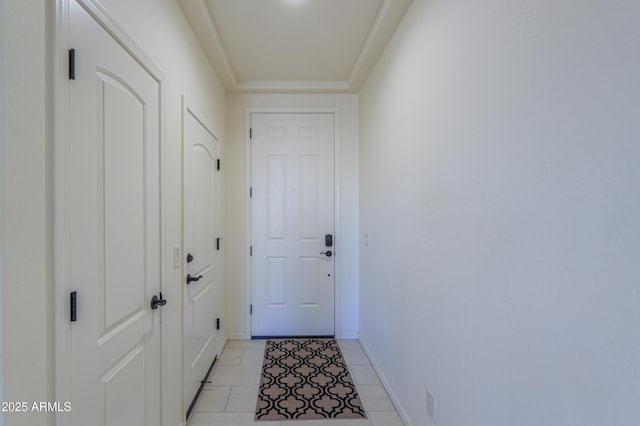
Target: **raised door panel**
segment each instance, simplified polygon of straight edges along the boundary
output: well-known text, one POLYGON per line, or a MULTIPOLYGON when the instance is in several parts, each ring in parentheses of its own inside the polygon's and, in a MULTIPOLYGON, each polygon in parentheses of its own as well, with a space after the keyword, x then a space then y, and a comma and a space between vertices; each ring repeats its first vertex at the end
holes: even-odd
POLYGON ((281 155, 269 155, 266 159, 266 176, 267 180, 266 184, 267 214, 266 220, 267 226, 267 238, 270 240, 284 240, 287 236, 286 230, 287 226, 286 208, 287 204, 286 200, 287 196, 286 183, 287 185, 287 164, 286 157, 281 155))
POLYGON ((298 235, 301 240, 318 239, 319 234, 318 230, 319 226, 318 219, 319 219, 318 202, 318 182, 320 178, 319 174, 318 155, 303 155, 298 158, 299 170, 300 191, 299 226, 299 231, 298 235))
POLYGON ((118 326, 144 314, 147 290, 146 245, 145 148, 145 110, 143 100, 121 81, 114 77, 97 72, 101 83, 98 98, 99 115, 98 128, 102 130, 98 143, 98 170, 102 196, 100 200, 98 226, 102 231, 99 237, 104 242, 98 246, 105 248, 101 254, 104 280, 100 281, 101 291, 104 295, 103 313, 104 337, 115 331, 118 326))
POLYGON ((266 273, 267 303, 270 307, 283 307, 286 305, 287 301, 285 297, 286 288, 286 273, 287 259, 284 257, 268 257, 266 263, 267 269, 266 273))

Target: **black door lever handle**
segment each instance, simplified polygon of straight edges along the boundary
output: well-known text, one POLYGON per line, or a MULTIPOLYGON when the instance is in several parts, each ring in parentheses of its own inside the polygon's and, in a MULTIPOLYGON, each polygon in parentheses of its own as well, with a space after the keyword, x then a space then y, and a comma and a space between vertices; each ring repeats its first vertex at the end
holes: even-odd
POLYGON ((153 296, 151 300, 151 309, 155 310, 156 309, 160 306, 165 306, 167 302, 167 300, 163 298, 162 293, 159 293, 159 298, 157 295, 153 295, 153 296))
POLYGON ((189 284, 193 281, 198 281, 204 276, 200 275, 197 277, 192 277, 189 273, 186 278, 187 285, 188 284, 189 284))

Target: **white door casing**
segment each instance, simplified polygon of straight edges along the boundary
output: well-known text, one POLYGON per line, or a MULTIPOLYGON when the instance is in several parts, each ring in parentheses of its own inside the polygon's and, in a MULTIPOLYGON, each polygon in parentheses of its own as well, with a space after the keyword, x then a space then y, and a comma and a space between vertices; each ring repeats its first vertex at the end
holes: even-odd
POLYGON ((331 234, 335 240, 334 223, 335 211, 334 182, 335 116, 331 113, 251 113, 251 226, 252 336, 334 335, 335 291, 334 256, 326 256, 327 251, 335 252, 335 247, 325 247, 325 234, 331 234))
POLYGON ((216 356, 221 342, 221 333, 216 328, 216 319, 220 317, 220 308, 221 280, 217 241, 220 235, 219 202, 219 173, 217 166, 219 151, 219 141, 204 121, 201 115, 183 98, 183 146, 184 246, 183 314, 183 409, 187 411, 203 379, 216 356), (187 285, 187 275, 196 279, 187 285))
POLYGON ((123 424, 160 425, 161 366, 160 345, 160 309, 151 310, 150 299, 161 291, 160 226, 160 82, 80 5, 72 1, 69 5, 69 43, 76 51, 76 77, 69 85, 69 137, 66 156, 67 225, 68 253, 67 265, 70 289, 77 292, 77 321, 70 324, 70 393, 73 410, 69 413, 69 424, 117 425, 123 424))

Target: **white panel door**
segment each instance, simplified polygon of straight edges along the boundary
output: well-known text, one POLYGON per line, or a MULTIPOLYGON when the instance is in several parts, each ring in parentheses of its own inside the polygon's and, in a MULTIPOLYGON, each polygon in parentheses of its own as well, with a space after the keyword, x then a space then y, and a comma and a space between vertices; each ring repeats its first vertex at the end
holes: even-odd
POLYGON ((334 335, 334 258, 330 253, 336 249, 325 245, 325 235, 334 233, 334 114, 283 114, 251 113, 252 204, 252 336, 283 336, 334 335))
POLYGON ((202 381, 215 358, 220 342, 220 333, 216 331, 216 320, 219 316, 219 297, 221 288, 216 240, 219 235, 219 219, 217 213, 218 193, 218 179, 217 162, 219 142, 210 130, 200 121, 196 112, 188 106, 183 109, 184 230, 184 246, 185 256, 183 290, 183 309, 184 341, 183 348, 184 410, 188 409, 202 381))
POLYGON ((160 424, 161 367, 160 360, 160 317, 162 309, 151 310, 150 301, 160 290, 160 93, 158 81, 79 5, 73 0, 70 4, 69 38, 76 53, 76 78, 69 82, 70 132, 67 156, 68 260, 70 288, 78 294, 77 322, 70 322, 71 392, 72 411, 67 418, 70 425, 141 425, 156 426, 160 424))

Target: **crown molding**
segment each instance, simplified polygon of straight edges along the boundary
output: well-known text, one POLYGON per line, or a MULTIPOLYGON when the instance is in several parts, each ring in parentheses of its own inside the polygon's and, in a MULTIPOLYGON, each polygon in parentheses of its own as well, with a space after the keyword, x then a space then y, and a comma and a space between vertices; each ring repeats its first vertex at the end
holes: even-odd
POLYGON ((385 48, 413 0, 384 0, 378 10, 372 26, 348 76, 342 81, 240 81, 232 65, 209 6, 206 0, 177 0, 221 83, 229 93, 357 93, 385 48))

